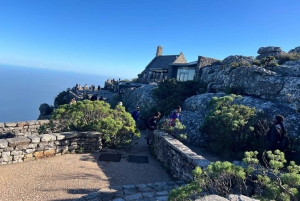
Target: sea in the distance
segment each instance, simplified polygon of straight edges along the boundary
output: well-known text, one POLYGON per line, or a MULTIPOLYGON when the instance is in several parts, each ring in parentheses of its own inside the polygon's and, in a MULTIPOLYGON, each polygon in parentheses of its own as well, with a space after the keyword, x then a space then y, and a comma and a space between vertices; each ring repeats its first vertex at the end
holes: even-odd
POLYGON ((39 108, 40 104, 45 103, 52 105, 54 104, 54 98, 61 92, 76 85, 78 83, 83 86, 85 83, 89 86, 93 85, 103 87, 105 82, 109 77, 87 74, 62 71, 36 68, 22 67, 3 65, 0 64, 0 77, 1 75, 0 84, 0 122, 15 122, 32 120, 36 120, 39 115, 39 108))

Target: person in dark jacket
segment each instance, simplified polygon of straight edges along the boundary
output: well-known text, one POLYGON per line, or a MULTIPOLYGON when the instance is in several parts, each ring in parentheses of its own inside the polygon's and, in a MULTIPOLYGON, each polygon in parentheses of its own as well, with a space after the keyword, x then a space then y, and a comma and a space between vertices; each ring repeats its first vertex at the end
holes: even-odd
POLYGON ((157 130, 157 124, 159 119, 161 115, 161 113, 160 112, 156 112, 147 122, 146 126, 147 130, 147 135, 146 139, 147 141, 147 145, 149 145, 151 139, 152 142, 153 141, 154 135, 154 130, 157 130))
POLYGON ((135 120, 136 124, 136 126, 139 118, 140 112, 140 107, 138 106, 137 105, 136 110, 134 110, 131 114, 132 118, 135 120))
POLYGON ((285 151, 289 144, 288 142, 289 142, 286 130, 283 123, 284 121, 284 117, 281 115, 276 115, 273 124, 269 130, 267 134, 267 141, 268 145, 267 146, 267 150, 275 151, 276 150, 285 151))

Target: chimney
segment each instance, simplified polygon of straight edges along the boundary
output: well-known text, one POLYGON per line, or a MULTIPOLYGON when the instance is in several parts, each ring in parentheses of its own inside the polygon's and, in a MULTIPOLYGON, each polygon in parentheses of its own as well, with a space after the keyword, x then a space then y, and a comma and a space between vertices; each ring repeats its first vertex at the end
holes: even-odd
POLYGON ((160 46, 157 47, 156 57, 163 55, 162 54, 162 47, 160 46))

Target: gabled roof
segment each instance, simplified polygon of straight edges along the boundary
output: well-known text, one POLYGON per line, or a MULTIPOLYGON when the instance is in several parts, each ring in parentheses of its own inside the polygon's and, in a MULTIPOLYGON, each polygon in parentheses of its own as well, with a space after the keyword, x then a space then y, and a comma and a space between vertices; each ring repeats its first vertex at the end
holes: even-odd
POLYGON ((178 55, 161 55, 156 57, 146 66, 145 70, 159 69, 168 69, 168 67, 170 64, 177 63, 186 63, 186 60, 182 52, 178 55))

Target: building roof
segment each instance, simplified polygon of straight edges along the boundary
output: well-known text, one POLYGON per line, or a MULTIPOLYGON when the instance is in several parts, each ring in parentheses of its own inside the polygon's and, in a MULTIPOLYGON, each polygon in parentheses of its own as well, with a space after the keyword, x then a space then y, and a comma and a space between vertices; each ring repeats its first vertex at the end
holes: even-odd
POLYGON ((169 65, 172 66, 184 66, 188 67, 189 66, 196 66, 197 65, 197 61, 193 61, 195 62, 183 63, 174 63, 169 65))
POLYGON ((168 69, 169 65, 175 63, 187 63, 186 59, 185 58, 183 53, 182 52, 178 55, 160 55, 156 57, 146 66, 145 70, 166 69, 168 69))

